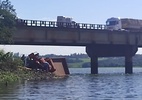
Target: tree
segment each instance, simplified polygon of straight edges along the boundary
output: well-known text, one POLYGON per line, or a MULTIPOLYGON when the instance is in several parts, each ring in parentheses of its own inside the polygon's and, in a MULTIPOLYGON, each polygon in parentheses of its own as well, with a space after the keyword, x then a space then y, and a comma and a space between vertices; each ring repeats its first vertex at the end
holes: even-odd
POLYGON ((15 27, 15 26, 16 22, 15 24, 16 14, 15 9, 14 9, 12 4, 11 6, 11 2, 8 0, 3 0, 0 4, 0 42, 1 44, 6 43, 12 43, 12 36, 16 28, 15 27))

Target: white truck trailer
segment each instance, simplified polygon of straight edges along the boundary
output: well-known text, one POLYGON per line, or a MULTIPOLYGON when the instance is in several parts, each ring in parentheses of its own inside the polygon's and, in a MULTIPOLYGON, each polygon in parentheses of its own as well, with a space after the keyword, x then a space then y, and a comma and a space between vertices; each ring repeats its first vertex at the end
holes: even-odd
POLYGON ((116 18, 112 17, 112 18, 107 19, 106 24, 106 29, 109 30, 114 30, 129 31, 142 31, 142 20, 137 19, 123 18, 124 19, 116 18))

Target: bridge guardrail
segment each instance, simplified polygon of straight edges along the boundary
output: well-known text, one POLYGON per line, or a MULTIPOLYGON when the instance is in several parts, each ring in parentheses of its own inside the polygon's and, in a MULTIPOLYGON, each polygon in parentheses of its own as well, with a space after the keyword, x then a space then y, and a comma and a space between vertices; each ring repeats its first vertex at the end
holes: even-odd
POLYGON ((89 29, 97 29, 104 30, 105 29, 105 25, 101 24, 94 24, 80 23, 69 23, 61 22, 51 21, 47 21, 33 20, 29 20, 17 19, 16 22, 17 20, 17 25, 24 26, 30 26, 35 27, 33 26, 38 27, 36 26, 41 27, 55 27, 70 28, 74 28, 89 29))

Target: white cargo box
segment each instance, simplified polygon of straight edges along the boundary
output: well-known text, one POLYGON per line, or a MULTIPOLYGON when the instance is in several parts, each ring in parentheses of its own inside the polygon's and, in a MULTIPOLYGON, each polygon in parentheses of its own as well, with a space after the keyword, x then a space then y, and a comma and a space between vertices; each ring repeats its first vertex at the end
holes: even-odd
POLYGON ((123 18, 125 19, 121 19, 122 27, 124 29, 141 29, 142 27, 142 20, 135 19, 123 18))

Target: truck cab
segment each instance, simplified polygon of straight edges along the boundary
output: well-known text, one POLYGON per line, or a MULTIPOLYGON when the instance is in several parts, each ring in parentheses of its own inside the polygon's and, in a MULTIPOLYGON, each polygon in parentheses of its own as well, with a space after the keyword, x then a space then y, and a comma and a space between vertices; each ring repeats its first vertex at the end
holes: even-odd
POLYGON ((122 29, 121 20, 119 18, 115 18, 114 17, 107 19, 106 24, 106 29, 109 30, 121 30, 122 29))
POLYGON ((57 27, 61 27, 72 28, 79 28, 79 24, 74 21, 73 20, 71 17, 59 16, 57 16, 57 27))
POLYGON ((60 27, 66 27, 71 26, 72 22, 72 18, 67 17, 63 16, 57 16, 57 26, 60 27))

